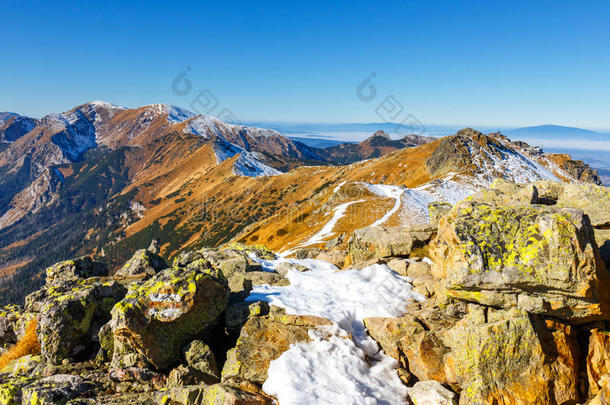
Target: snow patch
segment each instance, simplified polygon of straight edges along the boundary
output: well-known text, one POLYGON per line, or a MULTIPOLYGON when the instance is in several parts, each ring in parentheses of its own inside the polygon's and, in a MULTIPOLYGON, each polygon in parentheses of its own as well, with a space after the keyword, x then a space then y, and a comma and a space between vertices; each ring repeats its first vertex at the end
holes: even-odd
POLYGON ((369 337, 362 321, 368 317, 396 317, 404 314, 407 301, 423 301, 424 297, 413 291, 409 278, 400 276, 384 265, 375 264, 360 270, 339 271, 335 266, 320 260, 307 261, 294 259, 261 260, 254 257, 268 271, 285 262, 305 265, 311 270, 303 273, 289 268, 286 276, 291 284, 283 287, 261 285, 255 287, 246 301, 265 301, 272 305, 285 308, 287 314, 319 316, 334 321, 334 326, 310 331, 311 342, 295 344, 269 365, 268 377, 263 386, 265 392, 276 397, 283 404, 383 404, 404 403, 408 391, 396 374, 397 362, 383 353, 373 339, 369 337))
POLYGON ((220 137, 214 146, 214 151, 217 159, 217 163, 220 163, 239 154, 240 155, 234 164, 233 169, 234 174, 241 176, 253 177, 270 176, 282 174, 283 173, 261 162, 262 157, 256 152, 249 152, 221 138, 220 137))

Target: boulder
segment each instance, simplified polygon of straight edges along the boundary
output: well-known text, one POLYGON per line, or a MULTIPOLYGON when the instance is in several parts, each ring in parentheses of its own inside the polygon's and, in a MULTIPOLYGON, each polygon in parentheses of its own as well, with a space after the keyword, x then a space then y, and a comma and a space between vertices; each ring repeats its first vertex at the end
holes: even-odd
POLYGON ((31 355, 31 354, 19 358, 12 361, 0 370, 1 373, 6 373, 16 375, 22 375, 33 376, 41 374, 41 372, 45 365, 45 360, 42 356, 38 355, 31 355))
POLYGON ((519 307, 531 313, 542 314, 576 322, 584 322, 600 319, 608 319, 608 275, 595 243, 592 229, 587 217, 579 210, 536 205, 502 205, 496 206, 470 199, 457 204, 441 221, 437 237, 430 243, 430 254, 434 263, 432 271, 440 289, 445 292, 440 298, 450 297, 491 306, 504 308, 519 307))
POLYGON ((389 268, 397 273, 402 276, 407 276, 407 274, 409 263, 407 259, 394 258, 389 260, 386 264, 389 268))
POLYGON ((62 284, 68 281, 88 278, 93 277, 99 277, 106 276, 108 272, 105 266, 101 263, 93 262, 90 257, 82 257, 77 259, 62 261, 46 269, 46 285, 62 284))
POLYGON ((267 372, 270 362, 278 357, 285 351, 289 349, 291 344, 311 341, 308 331, 323 325, 332 325, 329 320, 313 316, 307 316, 287 315, 272 306, 272 311, 267 315, 249 318, 243 327, 235 347, 227 352, 227 359, 222 371, 222 381, 227 384, 250 390, 259 390, 267 377, 267 372))
POLYGON ((270 398, 257 394, 240 390, 240 389, 223 384, 203 385, 193 385, 176 387, 166 390, 158 403, 162 405, 173 403, 184 405, 200 404, 213 405, 268 405, 273 403, 270 398))
POLYGON ((131 286, 123 300, 116 304, 112 310, 111 328, 114 334, 114 352, 112 362, 113 367, 121 367, 131 363, 137 364, 143 358, 154 367, 158 369, 167 369, 178 362, 182 349, 187 343, 200 336, 207 334, 219 320, 226 308, 229 291, 227 281, 219 270, 209 268, 203 264, 197 268, 194 262, 185 267, 174 267, 162 271, 143 283, 131 286))
POLYGON ((575 335, 570 326, 550 321, 545 321, 518 309, 502 310, 483 309, 482 313, 473 311, 446 331, 439 333, 441 339, 448 351, 444 357, 445 371, 449 384, 461 392, 459 403, 463 405, 485 403, 520 404, 565 404, 578 402, 577 380, 578 376, 575 335))
POLYGON ((444 202, 433 202, 428 205, 428 210, 430 218, 430 222, 434 227, 438 226, 441 217, 448 213, 452 209, 452 204, 444 202))
POLYGON ((329 251, 324 251, 318 254, 315 259, 324 261, 329 262, 339 268, 342 268, 346 260, 347 252, 343 250, 331 250, 329 251))
POLYGON ((416 405, 457 405, 457 395, 443 386, 443 385, 436 381, 419 381, 412 387, 408 389, 408 394, 412 403, 416 405))
POLYGON ((64 359, 88 353, 93 346, 92 337, 96 334, 95 325, 101 325, 109 320, 112 307, 125 296, 126 288, 114 281, 95 278, 71 280, 60 283, 60 279, 55 278, 52 285, 44 288, 33 294, 37 299, 36 306, 29 295, 26 299, 26 309, 32 312, 38 312, 38 322, 37 333, 41 348, 41 352, 48 362, 58 365, 64 359))
POLYGON ((225 326, 228 333, 232 335, 239 335, 241 329, 250 317, 262 316, 268 314, 270 309, 268 304, 264 301, 259 301, 250 303, 241 301, 228 307, 225 316, 225 326))
POLYGON ((4 376, 0 377, 0 403, 5 404, 64 404, 68 401, 82 395, 94 387, 93 383, 85 381, 82 377, 72 375, 58 374, 52 376, 46 377, 36 380, 26 377, 8 377, 4 376))
POLYGON ((19 330, 21 325, 20 321, 23 315, 23 309, 16 305, 11 304, 0 308, 0 347, 6 347, 16 343, 19 337, 19 330))
POLYGON ((139 274, 145 274, 151 276, 168 267, 167 265, 161 257, 151 251, 144 249, 140 249, 133 255, 131 259, 124 264, 115 274, 115 276, 127 276, 139 274))
POLYGON ((220 379, 220 373, 214 354, 209 346, 204 342, 200 340, 194 340, 186 346, 184 354, 187 364, 194 369, 197 370, 206 376, 209 376, 208 380, 216 380, 218 383, 220 379))
POLYGON ((403 226, 393 227, 374 227, 372 226, 356 230, 349 242, 348 249, 351 263, 358 263, 367 261, 372 259, 395 256, 409 256, 413 250, 424 248, 429 242, 434 234, 434 230, 430 227, 407 227, 403 226))
POLYGON ((290 281, 280 274, 263 271, 252 271, 245 274, 245 280, 251 285, 261 285, 282 286, 286 286, 290 285, 290 281))
POLYGON ((434 331, 430 331, 428 327, 416 317, 411 315, 406 315, 399 318, 366 318, 364 323, 370 336, 377 341, 386 354, 399 361, 401 367, 417 377, 419 381, 436 380, 442 383, 447 383, 444 368, 444 356, 448 350, 439 339, 434 331))

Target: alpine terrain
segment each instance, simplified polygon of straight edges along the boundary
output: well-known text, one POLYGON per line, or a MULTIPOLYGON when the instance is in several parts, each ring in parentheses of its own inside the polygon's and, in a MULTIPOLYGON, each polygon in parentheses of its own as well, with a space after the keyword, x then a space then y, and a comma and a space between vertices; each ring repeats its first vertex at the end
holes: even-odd
POLYGON ((596 171, 565 154, 553 154, 498 133, 485 134, 468 127, 442 139, 413 135, 394 140, 380 130, 364 141, 314 149, 276 131, 231 124, 162 103, 129 109, 98 101, 38 120, 14 114, 0 114, 0 340, 0 404, 463 404, 606 404, 610 396, 610 190, 602 185, 596 171))

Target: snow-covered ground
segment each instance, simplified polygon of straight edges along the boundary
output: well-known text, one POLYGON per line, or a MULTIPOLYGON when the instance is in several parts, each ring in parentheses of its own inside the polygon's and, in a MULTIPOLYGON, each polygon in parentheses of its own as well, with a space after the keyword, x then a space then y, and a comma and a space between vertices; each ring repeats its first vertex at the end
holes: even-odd
POLYGON ((404 314, 406 303, 425 299, 412 290, 409 278, 399 276, 384 265, 375 264, 360 270, 341 271, 329 263, 315 259, 302 260, 281 258, 277 260, 258 260, 266 271, 272 271, 281 263, 286 262, 305 266, 311 270, 305 272, 289 269, 286 276, 292 284, 284 287, 256 286, 248 297, 249 301, 263 300, 273 305, 285 308, 288 314, 319 316, 333 321, 333 326, 320 328, 310 331, 311 342, 296 344, 271 363, 263 390, 276 397, 282 405, 305 404, 385 404, 405 403, 407 391, 396 374, 397 362, 380 350, 376 342, 367 335, 362 319, 369 317, 396 317, 404 314))
POLYGON ((282 174, 283 173, 261 162, 262 159, 257 152, 249 152, 234 144, 230 143, 222 138, 218 138, 214 145, 214 150, 218 163, 219 163, 232 157, 239 154, 239 156, 233 167, 234 174, 241 176, 253 177, 270 176, 282 174))

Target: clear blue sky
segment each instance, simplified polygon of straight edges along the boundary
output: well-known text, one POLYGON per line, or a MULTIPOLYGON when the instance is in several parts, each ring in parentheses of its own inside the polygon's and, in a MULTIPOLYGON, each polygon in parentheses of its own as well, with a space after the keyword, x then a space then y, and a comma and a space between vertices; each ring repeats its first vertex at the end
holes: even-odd
POLYGON ((334 1, 241 1, 148 2, 48 2, 8 1, 2 3, 3 58, 0 64, 0 109, 36 116, 63 110, 97 98, 128 107, 161 102, 188 107, 197 92, 209 89, 219 101, 219 108, 228 108, 241 120, 260 120, 316 122, 380 122, 374 108, 390 94, 423 123, 436 124, 517 126, 550 123, 595 128, 610 128, 610 1, 410 1, 406 0, 334 1), (192 69, 189 75, 193 88, 191 95, 180 97, 171 91, 172 80, 188 65, 192 69), (377 97, 367 104, 356 97, 356 87, 373 71, 377 97))

